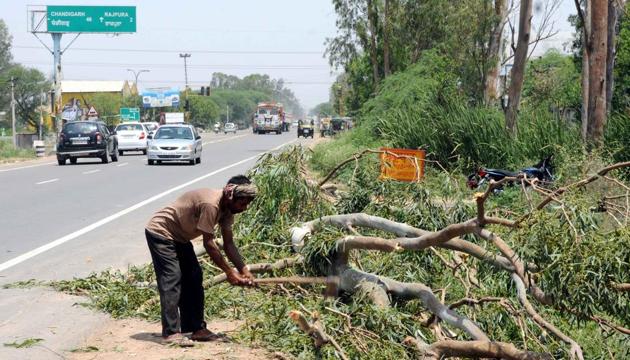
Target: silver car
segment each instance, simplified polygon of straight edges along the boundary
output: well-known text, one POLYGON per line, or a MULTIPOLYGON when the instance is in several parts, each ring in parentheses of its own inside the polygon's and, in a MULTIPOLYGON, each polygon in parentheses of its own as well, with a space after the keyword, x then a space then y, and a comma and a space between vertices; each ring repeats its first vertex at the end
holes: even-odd
POLYGON ((147 153, 149 166, 155 163, 160 164, 164 161, 185 161, 192 165, 200 163, 201 161, 202 146, 201 137, 192 125, 184 124, 161 125, 154 134, 149 139, 148 149, 147 153))
POLYGON ((233 123, 229 123, 229 122, 224 125, 224 134, 226 134, 229 132, 236 134, 238 127, 233 123))

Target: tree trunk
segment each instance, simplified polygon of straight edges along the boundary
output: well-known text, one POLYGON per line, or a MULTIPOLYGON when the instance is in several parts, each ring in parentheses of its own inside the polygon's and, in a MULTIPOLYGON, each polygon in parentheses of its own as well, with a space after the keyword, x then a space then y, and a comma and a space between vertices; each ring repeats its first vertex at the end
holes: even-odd
POLYGON ((606 80, 608 17, 608 0, 592 0, 591 5, 591 29, 590 40, 591 50, 589 58, 589 102, 587 140, 596 146, 600 146, 603 139, 606 117, 606 80))
POLYGON ((384 77, 385 78, 391 74, 390 55, 390 22, 391 24, 390 18, 391 14, 390 9, 390 4, 391 0, 385 0, 384 15, 383 43, 383 47, 384 77))
POLYGON ((499 74, 501 62, 500 52, 502 47, 503 37, 503 32, 507 18, 508 2, 507 0, 495 0, 495 7, 494 14, 496 17, 496 22, 494 27, 491 32, 490 42, 488 52, 488 57, 491 65, 487 71, 484 92, 484 101, 487 105, 492 101, 498 99, 497 88, 497 79, 499 74))
MULTIPOLYGON (((582 91, 581 125, 581 133, 583 141, 587 141, 589 101, 589 65, 590 43, 589 45, 590 37, 590 20, 591 12, 590 1, 586 1, 583 16, 581 17, 583 25, 582 42, 582 79, 581 83, 582 91)), ((578 13, 582 12, 580 7, 579 9, 579 3, 576 2, 578 13)))
POLYGON ((376 5, 373 0, 367 0, 368 21, 370 34, 370 56, 372 65, 373 73, 374 89, 376 89, 380 81, 378 65, 377 48, 376 36, 377 26, 377 16, 375 7, 376 5))
POLYGON ((511 73, 511 81, 508 94, 509 103, 506 113, 506 128, 510 131, 513 136, 517 136, 517 126, 516 124, 524 77, 524 73, 527 59, 531 27, 532 9, 532 0, 522 0, 520 8, 519 27, 517 45, 514 58, 514 64, 511 73))
POLYGON ((606 114, 609 115, 612 110, 612 103, 614 80, 614 76, 613 72, 616 52, 616 40, 618 16, 619 12, 615 1, 609 1, 608 6, 608 15, 607 38, 607 49, 606 72, 606 114))

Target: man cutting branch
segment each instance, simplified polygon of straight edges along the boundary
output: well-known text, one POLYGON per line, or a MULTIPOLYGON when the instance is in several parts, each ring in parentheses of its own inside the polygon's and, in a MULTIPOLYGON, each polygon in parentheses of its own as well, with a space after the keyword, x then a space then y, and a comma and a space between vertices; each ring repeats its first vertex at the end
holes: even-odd
POLYGON ((202 235, 205 249, 212 260, 225 273, 230 284, 241 286, 252 286, 254 278, 242 259, 233 239, 232 227, 234 220, 234 215, 245 211, 257 193, 257 189, 246 176, 240 175, 231 178, 223 189, 200 189, 186 192, 171 204, 156 212, 146 226, 145 233, 155 270, 160 297, 161 309, 162 335, 165 342, 185 346, 192 346, 192 341, 210 341, 218 337, 207 329, 204 319, 204 295, 202 271, 190 241, 202 235), (235 269, 228 264, 215 241, 215 228, 217 224, 221 229, 224 250, 235 269), (182 334, 192 332, 190 340, 182 334))

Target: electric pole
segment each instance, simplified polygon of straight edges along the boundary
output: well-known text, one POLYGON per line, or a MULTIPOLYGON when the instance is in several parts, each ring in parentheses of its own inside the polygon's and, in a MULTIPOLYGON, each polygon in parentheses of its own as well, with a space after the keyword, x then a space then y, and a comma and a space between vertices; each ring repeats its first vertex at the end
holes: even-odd
POLYGON ((230 122, 229 121, 229 105, 226 105, 226 123, 230 122))
POLYGON ((187 58, 191 57, 191 54, 187 53, 182 54, 181 52, 179 55, 179 57, 184 59, 185 80, 185 86, 187 90, 188 86, 188 82, 187 69, 187 58))
POLYGON ((13 144, 14 148, 17 148, 16 124, 15 111, 15 98, 14 94, 15 78, 11 76, 11 101, 12 123, 12 134, 13 144))

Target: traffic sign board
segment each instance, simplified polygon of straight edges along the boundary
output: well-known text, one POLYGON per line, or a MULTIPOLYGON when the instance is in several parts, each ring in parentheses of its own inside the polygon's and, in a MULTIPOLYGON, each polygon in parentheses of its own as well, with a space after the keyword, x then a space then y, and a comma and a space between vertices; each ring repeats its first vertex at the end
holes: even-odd
POLYGON ((47 6, 47 31, 66 33, 70 32, 93 33, 131 33, 136 32, 136 6, 47 6))
POLYGON ((121 121, 139 121, 140 119, 140 109, 138 108, 120 108, 120 113, 121 121))

